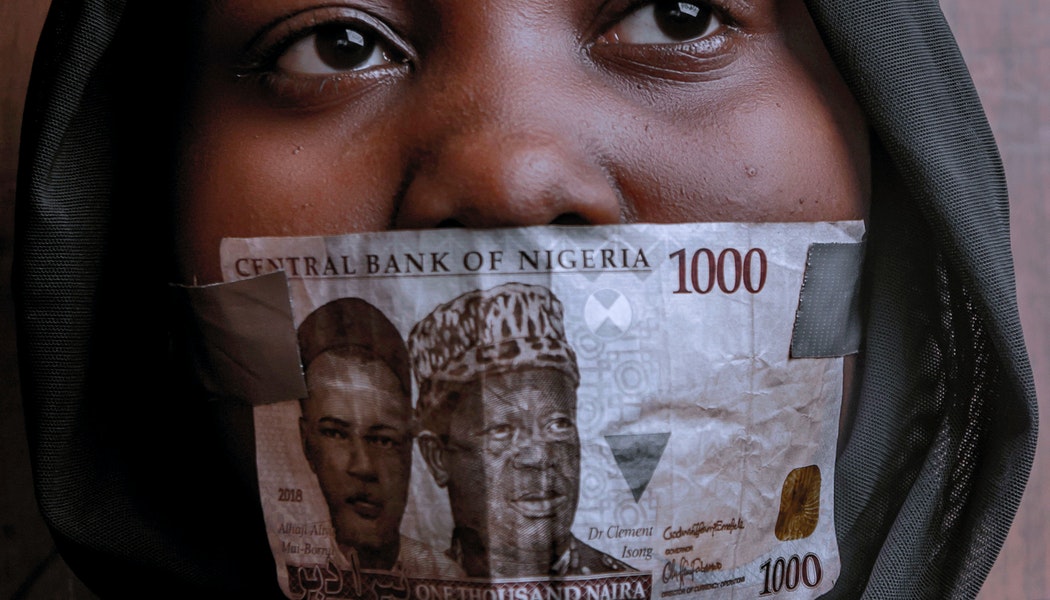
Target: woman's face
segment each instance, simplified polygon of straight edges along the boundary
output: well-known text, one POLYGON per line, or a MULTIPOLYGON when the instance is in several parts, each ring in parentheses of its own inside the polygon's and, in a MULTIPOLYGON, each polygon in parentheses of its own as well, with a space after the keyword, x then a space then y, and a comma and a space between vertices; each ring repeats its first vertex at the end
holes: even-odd
POLYGON ((861 113, 830 60, 801 0, 728 0, 681 2, 625 0, 202 0, 207 2, 180 149, 177 225, 181 277, 201 283, 220 280, 219 243, 223 237, 318 235, 389 229, 452 226, 482 227, 564 223, 727 221, 820 221, 864 218, 870 191, 867 129, 861 113))

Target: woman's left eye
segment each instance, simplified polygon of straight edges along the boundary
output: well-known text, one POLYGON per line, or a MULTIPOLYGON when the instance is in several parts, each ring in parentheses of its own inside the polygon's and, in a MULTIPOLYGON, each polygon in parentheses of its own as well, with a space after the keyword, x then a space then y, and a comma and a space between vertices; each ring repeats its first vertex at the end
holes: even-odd
POLYGON ((405 58, 375 31, 362 25, 328 24, 316 28, 304 37, 292 43, 274 62, 278 70, 287 74, 312 76, 327 75, 364 70, 374 67, 403 62, 405 58))
POLYGON ((716 11, 707 2, 690 2, 659 0, 645 4, 629 13, 604 33, 599 39, 599 43, 620 44, 674 44, 695 41, 714 35, 722 29, 723 23, 716 11))

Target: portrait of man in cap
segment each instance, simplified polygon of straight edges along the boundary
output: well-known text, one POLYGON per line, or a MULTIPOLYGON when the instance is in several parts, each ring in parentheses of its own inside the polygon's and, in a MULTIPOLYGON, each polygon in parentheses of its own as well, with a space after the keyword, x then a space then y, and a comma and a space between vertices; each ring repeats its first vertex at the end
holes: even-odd
POLYGON ((298 340, 307 383, 307 397, 301 400, 300 432, 304 453, 322 491, 329 510, 336 544, 343 556, 364 570, 401 570, 407 575, 425 577, 459 576, 462 572, 454 562, 425 544, 401 535, 399 529, 407 501, 411 469, 411 454, 414 426, 408 353, 401 334, 380 310, 359 298, 340 298, 315 309, 298 328, 298 340))
POLYGON ((436 483, 448 491, 454 526, 449 553, 470 576, 490 578, 579 575, 632 570, 629 566, 583 543, 572 534, 580 483, 580 444, 576 421, 576 390, 580 382, 576 357, 565 336, 562 304, 546 287, 509 283, 489 289, 471 291, 441 306, 415 325, 409 337, 410 352, 419 390, 417 409, 423 429, 417 437, 421 452, 436 483))

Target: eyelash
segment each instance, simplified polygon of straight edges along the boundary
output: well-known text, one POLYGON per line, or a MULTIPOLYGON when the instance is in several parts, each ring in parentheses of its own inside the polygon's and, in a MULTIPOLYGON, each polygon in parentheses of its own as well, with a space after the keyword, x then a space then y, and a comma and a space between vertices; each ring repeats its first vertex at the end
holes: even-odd
POLYGON ((663 82, 696 83, 718 78, 720 70, 732 62, 736 55, 734 51, 735 43, 746 36, 738 16, 742 9, 732 2, 725 0, 698 0, 692 3, 706 5, 720 23, 720 27, 712 34, 689 41, 653 44, 605 43, 597 40, 645 6, 655 4, 655 0, 626 0, 609 12, 611 16, 597 28, 589 50, 596 63, 620 75, 663 82))
POLYGON ((288 101, 297 105, 314 105, 327 98, 346 98, 348 94, 362 93, 395 72, 403 72, 413 68, 413 55, 410 49, 379 20, 356 9, 333 7, 290 16, 271 29, 263 32, 250 42, 244 53, 246 57, 235 73, 238 80, 260 85, 280 101, 288 101), (331 27, 344 27, 369 32, 385 46, 393 48, 401 59, 389 65, 325 74, 302 74, 284 71, 277 65, 282 57, 296 44, 331 27))
MULTIPOLYGON (((595 40, 591 45, 602 43, 597 40, 632 16, 649 6, 656 7, 661 0, 621 0, 610 2, 604 11, 604 15, 590 30, 589 38, 595 40)), ((687 4, 692 4, 711 11, 714 18, 718 19, 721 24, 720 30, 710 37, 716 37, 724 34, 724 30, 730 30, 736 28, 736 22, 733 16, 737 9, 731 10, 729 6, 730 2, 723 0, 687 0, 687 4)), ((688 46, 695 42, 672 42, 664 44, 648 44, 660 46, 688 46)))
MULTIPOLYGON (((410 47, 382 21, 362 11, 347 7, 324 7, 293 15, 253 39, 245 53, 246 59, 236 71, 237 79, 262 86, 280 103, 307 108, 325 105, 329 100, 342 102, 363 93, 397 73, 407 74, 418 67, 418 60, 410 47), (391 64, 325 74, 306 74, 283 71, 277 63, 296 44, 328 28, 341 26, 369 32, 386 47, 393 49, 400 59, 391 64)), ((694 0, 693 4, 708 6, 721 26, 713 34, 691 41, 653 44, 612 43, 593 41, 588 44, 589 52, 610 64, 645 76, 687 80, 695 79, 716 68, 737 28, 724 1, 694 0)), ((644 7, 656 4, 655 0, 625 0, 622 7, 603 12, 610 15, 589 39, 596 40, 644 7)))

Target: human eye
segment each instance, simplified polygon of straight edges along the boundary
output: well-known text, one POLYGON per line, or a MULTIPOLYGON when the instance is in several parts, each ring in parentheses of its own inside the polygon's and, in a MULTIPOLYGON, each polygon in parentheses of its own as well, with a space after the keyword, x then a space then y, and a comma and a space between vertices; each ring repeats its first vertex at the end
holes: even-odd
POLYGON ((645 3, 633 9, 600 36, 597 42, 613 44, 677 44, 698 41, 712 36, 720 32, 724 26, 723 19, 717 11, 708 2, 690 2, 659 0, 645 3))
POLYGON ((376 32, 362 25, 333 23, 321 25, 291 44, 275 61, 275 67, 283 73, 308 76, 336 74, 355 71, 362 71, 369 68, 393 64, 402 60, 376 32))
POLYGON ((337 440, 345 440, 348 438, 348 434, 344 429, 337 427, 323 426, 318 429, 321 436, 328 439, 337 440))
POLYGON ((613 0, 609 8, 599 19, 593 35, 590 51, 599 64, 623 74, 657 81, 682 82, 703 82, 719 77, 738 55, 738 42, 748 38, 740 18, 753 21, 754 9, 744 8, 745 3, 728 0, 694 0, 690 2, 659 0, 613 0))
POLYGON ((375 447, 385 450, 391 450, 401 448, 408 436, 394 428, 386 427, 376 428, 370 433, 364 434, 364 441, 375 447))
POLYGON ((513 426, 506 424, 497 424, 487 429, 485 433, 492 441, 503 442, 510 440, 513 436, 514 430, 513 426))
POLYGON ((386 450, 399 448, 401 445, 401 440, 393 436, 384 434, 374 434, 365 437, 367 443, 375 447, 386 450))
POLYGON ((343 95, 354 88, 358 90, 387 76, 405 72, 410 68, 412 53, 408 45, 380 20, 360 11, 346 7, 328 7, 296 14, 261 34, 250 44, 245 75, 253 75, 279 97, 304 105, 343 95))
POLYGON ((563 437, 571 434, 575 432, 576 428, 574 421, 570 418, 566 416, 558 416, 549 420, 545 425, 547 432, 556 437, 563 437))

